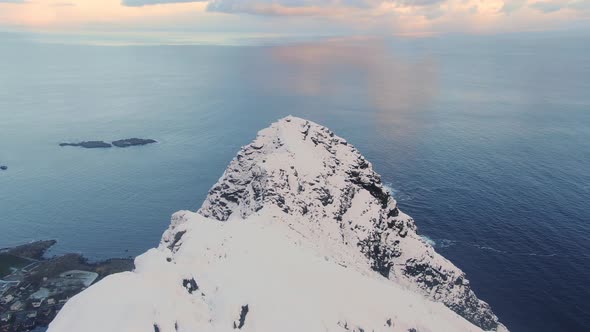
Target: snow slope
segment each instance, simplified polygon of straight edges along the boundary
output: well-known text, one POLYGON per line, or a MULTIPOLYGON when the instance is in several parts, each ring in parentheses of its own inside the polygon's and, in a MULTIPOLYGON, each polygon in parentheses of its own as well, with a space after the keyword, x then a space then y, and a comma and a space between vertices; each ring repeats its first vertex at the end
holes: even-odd
POLYGON ((432 247, 417 235, 414 221, 398 209, 395 200, 385 191, 378 175, 356 149, 326 128, 300 118, 288 117, 259 132, 254 142, 242 148, 208 196, 198 213, 184 211, 176 213, 158 248, 150 250, 137 258, 135 271, 110 276, 70 300, 51 325, 49 331, 227 331, 237 329, 248 331, 447 331, 505 330, 487 304, 475 297, 463 272, 434 251, 432 247))

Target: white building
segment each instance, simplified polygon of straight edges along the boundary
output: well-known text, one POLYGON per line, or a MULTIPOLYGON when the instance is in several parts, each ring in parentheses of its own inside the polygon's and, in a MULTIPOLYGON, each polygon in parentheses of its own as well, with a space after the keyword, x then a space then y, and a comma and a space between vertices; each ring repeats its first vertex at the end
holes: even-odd
POLYGON ((3 298, 2 297, 2 302, 3 304, 7 304, 11 302, 14 298, 14 296, 10 294, 8 295, 3 298))

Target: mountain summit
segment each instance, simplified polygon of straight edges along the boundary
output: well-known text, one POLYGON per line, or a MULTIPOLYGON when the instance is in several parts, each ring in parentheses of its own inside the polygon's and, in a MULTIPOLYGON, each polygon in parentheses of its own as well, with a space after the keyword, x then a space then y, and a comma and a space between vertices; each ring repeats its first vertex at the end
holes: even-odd
POLYGON ((242 148, 213 188, 197 213, 182 211, 176 213, 158 248, 151 250, 136 258, 136 271, 110 276, 70 300, 50 326, 51 331, 228 331, 237 329, 248 331, 507 331, 486 303, 477 298, 463 272, 439 254, 417 234, 413 219, 399 210, 396 202, 385 189, 370 163, 349 143, 324 127, 306 120, 289 116, 261 131, 252 143, 242 148))

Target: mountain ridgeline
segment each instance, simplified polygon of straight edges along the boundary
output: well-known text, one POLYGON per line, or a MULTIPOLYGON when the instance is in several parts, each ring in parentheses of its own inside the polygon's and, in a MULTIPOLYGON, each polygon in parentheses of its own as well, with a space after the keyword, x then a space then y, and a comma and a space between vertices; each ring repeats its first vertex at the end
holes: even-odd
POLYGON ((441 302, 474 324, 486 330, 498 329, 498 319, 493 313, 488 304, 478 299, 471 289, 464 273, 437 253, 417 235, 415 221, 399 210, 396 202, 382 185, 379 175, 373 171, 371 164, 351 145, 327 128, 299 118, 289 117, 262 131, 253 143, 244 147, 230 164, 223 176, 213 188, 199 212, 204 216, 223 221, 238 213, 243 219, 267 206, 275 206, 284 214, 299 216, 304 223, 295 225, 301 233, 313 230, 309 235, 317 236, 319 240, 330 239, 362 252, 372 269, 385 277, 413 288, 434 300, 441 302))
POLYGON ((385 189, 370 163, 350 144, 323 126, 295 117, 286 117, 259 132, 257 138, 239 151, 197 212, 181 211, 176 213, 158 248, 152 249, 137 258, 135 271, 111 276, 72 299, 52 324, 49 331, 97 330, 210 331, 239 330, 253 331, 507 331, 486 302, 477 298, 463 272, 438 253, 418 235, 415 221, 399 209, 396 202, 385 189), (122 315, 126 307, 134 308, 133 313, 122 315), (115 304, 109 299, 111 295, 121 300, 115 304))

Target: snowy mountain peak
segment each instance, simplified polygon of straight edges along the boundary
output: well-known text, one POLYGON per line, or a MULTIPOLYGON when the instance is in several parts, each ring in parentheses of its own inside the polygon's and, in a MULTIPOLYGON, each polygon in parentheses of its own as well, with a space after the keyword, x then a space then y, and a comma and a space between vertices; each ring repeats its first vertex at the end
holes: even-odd
POLYGON ((372 166, 354 147, 325 127, 303 119, 289 116, 262 130, 251 144, 243 147, 221 178, 211 190, 199 213, 204 216, 223 221, 233 217, 245 218, 263 209, 263 213, 287 221, 290 226, 305 236, 321 243, 345 264, 368 264, 373 270, 390 279, 420 292, 433 300, 441 302, 482 329, 493 330, 498 328, 498 320, 487 303, 480 301, 472 291, 463 272, 441 256, 416 233, 416 226, 413 219, 398 210, 396 202, 382 185, 379 175, 373 171, 372 166))
POLYGON ((312 221, 328 218, 340 220, 350 207, 351 201, 357 191, 366 191, 382 209, 389 209, 388 213, 397 215, 396 203, 382 186, 379 175, 373 171, 370 163, 353 147, 326 128, 306 120, 289 116, 260 131, 257 137, 251 144, 244 146, 231 163, 222 177, 211 190, 199 213, 222 221, 236 215, 243 218, 264 208, 277 207, 285 213, 290 215, 305 216, 312 221))
POLYGON ((137 258, 135 272, 111 276, 72 299, 52 324, 49 331, 93 330, 128 331, 272 331, 461 331, 505 330, 487 304, 477 298, 463 272, 441 256, 417 234, 414 221, 398 209, 396 201, 388 194, 371 165, 355 148, 326 128, 306 120, 290 116, 261 131, 252 143, 243 147, 214 186, 198 212, 181 211, 175 214, 158 247, 137 258), (109 294, 120 300, 115 306, 109 294), (131 314, 122 308, 133 308, 131 314))

